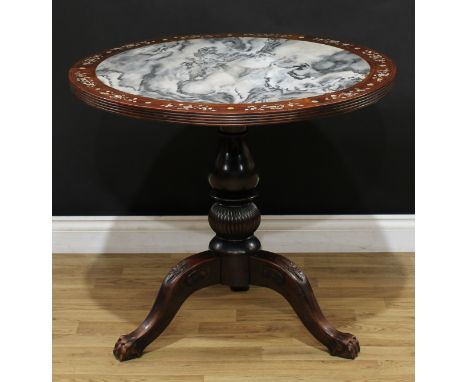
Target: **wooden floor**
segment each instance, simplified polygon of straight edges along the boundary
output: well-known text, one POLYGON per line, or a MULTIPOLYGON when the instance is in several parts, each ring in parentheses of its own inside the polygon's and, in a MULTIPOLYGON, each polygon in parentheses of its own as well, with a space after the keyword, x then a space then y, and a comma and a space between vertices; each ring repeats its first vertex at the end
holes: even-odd
POLYGON ((325 314, 338 329, 355 334, 360 340, 361 354, 353 361, 329 356, 324 347, 308 333, 285 300, 273 291, 254 286, 246 293, 233 293, 225 286, 210 287, 196 293, 187 300, 169 327, 146 351, 141 358, 122 363, 114 359, 112 349, 117 337, 134 329, 145 316, 151 306, 164 274, 185 255, 76 255, 62 254, 53 256, 53 365, 54 381, 138 382, 151 381, 243 382, 306 381, 334 382, 347 381, 394 381, 409 382, 414 380, 414 255, 410 253, 342 254, 296 254, 287 256, 305 269, 325 314))

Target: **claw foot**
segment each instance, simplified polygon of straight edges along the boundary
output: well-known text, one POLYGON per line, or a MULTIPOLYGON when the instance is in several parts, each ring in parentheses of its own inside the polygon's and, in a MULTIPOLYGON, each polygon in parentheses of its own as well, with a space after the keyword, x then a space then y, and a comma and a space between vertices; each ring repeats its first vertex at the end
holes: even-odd
POLYGON ((138 349, 135 338, 127 335, 121 335, 115 345, 113 352, 115 358, 122 362, 128 360, 135 358, 140 357, 142 353, 142 350, 138 349))
POLYGON ((333 340, 332 344, 329 348, 330 353, 332 356, 336 356, 344 358, 352 359, 356 358, 360 350, 359 340, 354 335, 347 333, 343 333, 339 332, 337 336, 333 340))

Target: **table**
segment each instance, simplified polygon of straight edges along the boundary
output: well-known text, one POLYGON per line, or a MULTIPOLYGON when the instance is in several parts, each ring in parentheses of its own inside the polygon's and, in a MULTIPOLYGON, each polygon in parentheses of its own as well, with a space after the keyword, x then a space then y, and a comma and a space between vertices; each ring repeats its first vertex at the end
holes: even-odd
POLYGON ((218 126, 219 145, 213 168, 208 178, 214 202, 208 213, 208 221, 215 234, 207 251, 188 257, 173 267, 165 277, 153 306, 146 318, 133 332, 119 337, 112 352, 120 362, 141 356, 144 349, 164 331, 186 299, 195 291, 219 283, 230 287, 233 292, 245 292, 253 285, 271 288, 285 297, 311 334, 328 348, 331 355, 354 359, 360 351, 359 341, 354 335, 338 331, 323 315, 306 276, 299 267, 285 257, 262 249, 260 242, 254 234, 260 224, 261 214, 254 202, 259 178, 246 138, 248 126, 293 122, 357 110, 378 101, 391 89, 397 69, 388 57, 369 48, 330 39, 288 34, 224 34, 176 36, 128 44, 92 55, 77 62, 69 71, 70 88, 78 98, 99 109, 133 118, 197 125, 218 126))

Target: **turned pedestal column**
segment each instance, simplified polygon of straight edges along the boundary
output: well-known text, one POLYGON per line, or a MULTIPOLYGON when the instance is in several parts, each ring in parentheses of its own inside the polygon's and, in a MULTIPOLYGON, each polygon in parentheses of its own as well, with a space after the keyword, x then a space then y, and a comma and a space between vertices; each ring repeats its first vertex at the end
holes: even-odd
POLYGON ((254 202, 257 195, 256 189, 259 179, 252 156, 246 142, 247 127, 220 127, 219 132, 219 147, 213 171, 209 176, 209 182, 212 188, 212 196, 215 201, 210 210, 208 216, 209 223, 216 235, 210 242, 209 248, 221 256, 221 283, 230 286, 233 291, 245 291, 249 289, 250 278, 249 269, 249 256, 262 248, 260 242, 254 234, 260 224, 261 217, 260 212, 254 202))
POLYGON ((187 258, 174 267, 165 278, 153 307, 147 317, 140 326, 131 333, 120 337, 114 347, 114 355, 122 361, 140 356, 146 346, 162 333, 187 297, 196 290, 219 283, 229 286, 233 292, 247 291, 250 285, 257 285, 273 289, 285 297, 309 331, 328 348, 331 354, 346 358, 355 358, 360 350, 358 341, 355 336, 337 331, 324 317, 316 300, 305 274, 291 261, 280 255, 261 250, 261 243, 254 234, 260 223, 260 212, 253 200, 257 196, 256 189, 259 179, 252 156, 246 142, 247 127, 221 127, 219 131, 219 146, 214 168, 209 177, 214 203, 210 209, 208 216, 209 223, 216 234, 209 244, 210 250, 187 258))

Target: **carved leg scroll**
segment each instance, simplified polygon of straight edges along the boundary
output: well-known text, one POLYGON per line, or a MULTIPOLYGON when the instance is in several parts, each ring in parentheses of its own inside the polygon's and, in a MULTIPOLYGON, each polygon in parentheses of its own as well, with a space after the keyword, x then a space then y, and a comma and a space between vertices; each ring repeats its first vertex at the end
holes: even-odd
POLYGON ((152 308, 145 320, 132 332, 126 335, 121 336, 116 343, 113 351, 114 355, 118 360, 123 361, 138 357, 142 354, 143 350, 155 339, 156 339, 169 324, 187 297, 196 291, 203 288, 220 282, 220 260, 218 255, 211 251, 207 251, 189 257, 183 260, 170 271, 165 278, 152 308))
POLYGON ((251 284, 270 288, 281 294, 291 305, 303 323, 312 335, 329 349, 331 355, 346 358, 353 359, 358 355, 360 348, 357 338, 351 334, 338 331, 330 324, 324 316, 313 293, 311 286, 303 272, 293 262, 282 256, 266 251, 261 250, 250 257, 250 268, 251 284))

